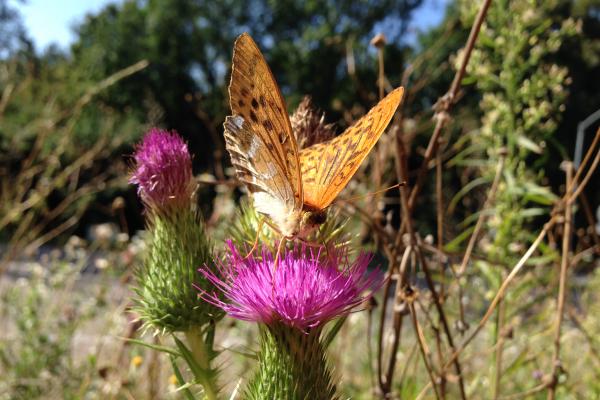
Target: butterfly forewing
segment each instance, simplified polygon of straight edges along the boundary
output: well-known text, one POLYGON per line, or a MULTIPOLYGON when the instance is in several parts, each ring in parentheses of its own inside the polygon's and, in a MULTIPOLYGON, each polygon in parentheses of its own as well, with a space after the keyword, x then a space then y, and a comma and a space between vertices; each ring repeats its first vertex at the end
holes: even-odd
MULTIPOLYGON (((289 119, 285 103, 272 74, 262 54, 251 37, 245 33, 237 39, 234 48, 232 74, 229 88, 230 104, 233 115, 241 117, 244 122, 244 130, 257 137, 255 151, 247 155, 245 163, 251 165, 257 163, 258 157, 267 165, 274 164, 272 170, 278 173, 271 178, 275 180, 260 183, 271 185, 285 185, 293 191, 292 205, 294 210, 300 210, 302 206, 302 186, 298 150, 289 119)), ((287 193, 287 188, 277 188, 278 193, 287 193)), ((260 180, 265 177, 260 175, 254 178, 260 180)), ((280 200, 288 203, 289 199, 281 198, 280 200)), ((230 135, 237 133, 230 131, 230 135)))
POLYGON ((330 204, 347 184, 387 127, 402 99, 404 90, 400 87, 391 92, 357 122, 346 130, 343 134, 323 143, 317 144, 302 150, 300 154, 304 204, 315 209, 324 209, 330 204))

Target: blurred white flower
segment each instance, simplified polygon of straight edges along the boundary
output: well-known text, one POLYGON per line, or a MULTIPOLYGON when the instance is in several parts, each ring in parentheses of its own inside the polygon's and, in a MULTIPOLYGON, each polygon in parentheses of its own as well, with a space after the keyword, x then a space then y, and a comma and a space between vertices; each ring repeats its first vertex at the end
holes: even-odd
POLYGON ((103 257, 99 257, 94 260, 94 265, 97 269, 102 270, 103 270, 109 267, 110 263, 109 263, 108 259, 107 259, 103 257))

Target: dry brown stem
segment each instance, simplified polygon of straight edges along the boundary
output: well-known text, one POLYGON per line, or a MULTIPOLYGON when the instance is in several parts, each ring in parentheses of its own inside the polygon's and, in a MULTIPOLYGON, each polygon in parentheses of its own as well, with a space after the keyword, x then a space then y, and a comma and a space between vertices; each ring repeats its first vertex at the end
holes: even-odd
MULTIPOLYGON (((560 268, 560 274, 556 316, 556 328, 554 342, 554 351, 552 361, 551 381, 548 387, 548 400, 553 400, 556 396, 556 390, 559 380, 559 376, 562 372, 562 366, 560 358, 561 340, 561 328, 563 319, 565 302, 565 296, 567 280, 567 272, 569 264, 569 256, 571 243, 572 213, 572 205, 571 198, 567 197, 564 209, 564 226, 563 231, 562 254, 560 268)), ((566 168, 566 178, 567 188, 571 187, 573 176, 573 164, 568 162, 566 168)))

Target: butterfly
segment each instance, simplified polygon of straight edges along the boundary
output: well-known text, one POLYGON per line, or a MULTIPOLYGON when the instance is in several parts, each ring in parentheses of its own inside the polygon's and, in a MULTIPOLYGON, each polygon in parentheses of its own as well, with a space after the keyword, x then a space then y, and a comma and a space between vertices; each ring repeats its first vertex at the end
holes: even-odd
POLYGON ((402 86, 392 91, 364 116, 342 134, 327 141, 302 149, 298 148, 284 100, 271 71, 258 47, 249 34, 245 33, 238 37, 234 45, 232 70, 229 92, 232 115, 227 117, 224 123, 225 142, 238 178, 245 185, 252 196, 255 209, 270 218, 275 228, 287 239, 304 238, 326 220, 326 210, 350 180, 388 125, 402 99, 404 90, 402 86))

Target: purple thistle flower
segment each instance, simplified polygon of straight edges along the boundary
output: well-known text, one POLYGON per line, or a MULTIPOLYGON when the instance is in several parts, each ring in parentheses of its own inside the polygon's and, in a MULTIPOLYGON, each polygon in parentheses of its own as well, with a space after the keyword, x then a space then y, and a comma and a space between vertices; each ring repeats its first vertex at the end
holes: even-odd
POLYGON ((137 148, 134 155, 135 163, 135 169, 129 181, 130 183, 138 185, 138 195, 151 209, 162 209, 168 204, 174 204, 189 203, 194 190, 191 159, 187 145, 177 133, 153 128, 145 136, 142 142, 137 148))
POLYGON ((311 328, 318 327, 335 318, 346 314, 371 296, 374 290, 382 284, 382 274, 376 271, 366 274, 367 267, 372 257, 368 254, 361 253, 353 263, 349 263, 347 249, 330 250, 328 257, 324 260, 320 253, 305 250, 285 252, 275 268, 273 253, 263 247, 261 258, 243 258, 230 240, 228 241, 229 253, 225 262, 217 262, 217 275, 206 267, 199 270, 224 295, 226 302, 216 293, 209 293, 202 291, 201 296, 204 300, 223 309, 232 317, 243 320, 261 322, 268 325, 277 322, 305 331, 311 328), (366 290, 370 291, 366 294, 361 294, 366 290))

